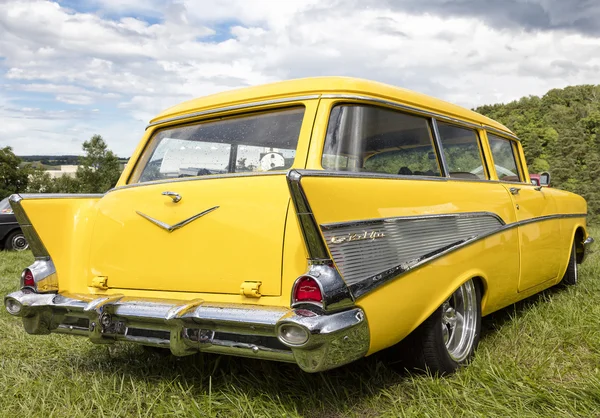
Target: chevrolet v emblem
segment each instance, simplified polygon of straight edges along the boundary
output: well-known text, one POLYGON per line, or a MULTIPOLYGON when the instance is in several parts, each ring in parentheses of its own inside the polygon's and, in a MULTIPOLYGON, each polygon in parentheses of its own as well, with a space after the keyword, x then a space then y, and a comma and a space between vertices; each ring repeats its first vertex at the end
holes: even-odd
POLYGON ((176 224, 170 225, 164 222, 155 219, 143 213, 136 211, 136 213, 149 221, 154 224, 164 229, 169 233, 184 226, 205 215, 219 208, 219 206, 216 206, 199 213, 176 224))

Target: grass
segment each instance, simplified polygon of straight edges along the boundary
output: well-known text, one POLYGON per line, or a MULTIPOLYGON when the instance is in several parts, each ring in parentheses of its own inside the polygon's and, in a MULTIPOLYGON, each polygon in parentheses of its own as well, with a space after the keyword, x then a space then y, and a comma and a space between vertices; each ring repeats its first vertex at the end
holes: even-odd
MULTIPOLYGON (((201 355, 179 358, 154 354, 132 345, 122 344, 103 346, 93 345, 85 339, 60 335, 30 336, 24 332, 19 321, 2 310, 0 314, 0 416, 92 417, 115 416, 221 416, 225 417, 276 416, 377 417, 381 416, 456 417, 534 417, 600 417, 600 256, 599 252, 592 255, 580 269, 580 285, 565 289, 555 288, 484 318, 482 338, 474 363, 452 376, 441 378, 409 373, 398 373, 387 366, 383 355, 375 355, 342 368, 319 374, 305 374, 292 365, 213 355, 201 355)), ((0 295, 17 289, 20 270, 33 261, 30 253, 0 253, 0 295)))

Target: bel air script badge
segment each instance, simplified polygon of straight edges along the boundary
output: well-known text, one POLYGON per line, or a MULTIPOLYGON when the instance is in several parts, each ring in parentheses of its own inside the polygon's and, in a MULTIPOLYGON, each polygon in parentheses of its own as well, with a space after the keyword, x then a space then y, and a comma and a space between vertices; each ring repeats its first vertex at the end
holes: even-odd
POLYGON ((385 237, 385 233, 381 231, 365 231, 361 233, 350 233, 346 235, 340 236, 335 236, 330 239, 332 244, 338 244, 355 241, 373 240, 385 237))

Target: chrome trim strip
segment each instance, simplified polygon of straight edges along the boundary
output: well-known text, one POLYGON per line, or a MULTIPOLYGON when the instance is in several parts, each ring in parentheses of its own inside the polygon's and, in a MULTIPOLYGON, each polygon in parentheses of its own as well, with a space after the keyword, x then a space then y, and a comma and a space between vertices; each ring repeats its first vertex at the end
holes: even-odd
POLYGON ((426 177, 428 176, 408 175, 402 175, 381 173, 361 172, 351 172, 327 170, 317 170, 306 169, 302 170, 294 170, 302 176, 311 177, 329 177, 352 178, 386 179, 394 179, 396 180, 401 179, 410 180, 433 181, 444 181, 455 180, 454 178, 450 178, 438 176, 426 177))
POLYGON ((513 228, 537 222, 541 222, 552 219, 571 218, 585 218, 588 214, 581 213, 579 214, 565 214, 549 215, 506 224, 496 230, 461 241, 456 242, 417 259, 402 264, 373 276, 366 278, 362 281, 349 286, 351 292, 355 299, 359 298, 390 281, 398 278, 408 272, 431 262, 441 257, 466 246, 496 234, 501 233, 513 228))
POLYGON ((211 175, 188 177, 182 178, 166 179, 137 183, 133 183, 115 187, 107 191, 107 194, 111 192, 129 188, 174 183, 205 180, 227 178, 249 177, 260 176, 286 175, 287 171, 276 171, 272 172, 258 172, 254 173, 250 172, 246 173, 228 173, 211 175))
POLYGON ((97 199, 101 198, 105 194, 74 194, 76 193, 71 194, 63 193, 52 194, 20 194, 21 197, 28 200, 33 199, 97 199))
POLYGON ((304 192, 300 183, 303 174, 296 170, 290 170, 287 175, 288 184, 291 196, 308 253, 309 261, 318 263, 331 261, 325 244, 322 238, 316 221, 304 192))
POLYGON ((533 184, 525 182, 510 182, 498 180, 482 179, 471 179, 451 177, 432 176, 404 175, 369 172, 354 172, 327 170, 301 169, 296 169, 302 176, 311 177, 365 178, 372 179, 387 179, 406 180, 429 181, 436 181, 471 182, 475 182, 491 184, 492 183, 496 184, 517 185, 533 187, 533 184))
MULTIPOLYGON (((294 205, 299 225, 308 255, 309 270, 305 275, 313 278, 320 286, 323 297, 322 306, 323 310, 338 310, 354 305, 353 297, 330 257, 328 251, 301 184, 302 175, 296 170, 290 170, 287 176, 291 199, 294 205)), ((293 306, 304 306, 304 303, 296 303, 292 300, 293 306)), ((293 290, 290 298, 293 298, 293 290)))
POLYGON ((583 252, 577 262, 581 264, 587 257, 587 256, 591 251, 591 249, 595 242, 594 238, 590 236, 588 236, 588 238, 584 240, 582 244, 583 246, 583 252))
MULTIPOLYGON (((359 100, 384 105, 406 111, 419 114, 425 116, 439 119, 444 121, 448 121, 456 124, 480 130, 481 129, 487 129, 488 126, 484 124, 477 124, 430 111, 383 99, 360 95, 344 94, 325 94, 320 97, 323 99, 338 99, 359 100)), ((490 129, 495 129, 497 132, 501 132, 506 135, 518 140, 513 134, 489 127, 490 129)))
POLYGON ((515 135, 498 129, 484 124, 483 129, 490 132, 490 133, 510 138, 520 141, 520 139, 515 135))
POLYGON ((247 103, 222 107, 218 108, 200 111, 164 119, 150 123, 146 126, 146 130, 150 127, 171 122, 184 120, 217 113, 246 109, 254 107, 303 101, 307 100, 318 99, 321 95, 307 95, 305 96, 290 97, 278 99, 274 99, 258 102, 247 103))
POLYGON ((111 343, 117 341, 125 341, 170 348, 173 354, 181 356, 202 352, 207 352, 297 363, 304 371, 317 372, 343 365, 362 357, 367 353, 369 345, 369 330, 367 320, 362 309, 356 308, 331 314, 320 314, 309 310, 267 306, 205 302, 198 300, 141 299, 114 295, 109 296, 64 294, 38 294, 25 289, 7 295, 4 299, 5 306, 11 315, 23 318, 24 329, 30 334, 41 335, 54 332, 88 337, 93 343, 111 343), (283 325, 303 327, 309 337, 303 344, 291 346, 278 339, 280 330, 283 325))
MULTIPOLYGON (((14 194, 9 197, 9 202, 14 214, 29 245, 35 258, 43 260, 49 260, 50 258, 49 254, 42 241, 39 235, 31 223, 22 205, 22 201, 24 198, 18 194, 14 194)), ((32 198, 28 196, 38 196, 36 195, 23 195, 32 198)))
POLYGON ((185 226, 190 223, 199 218, 219 208, 219 206, 215 206, 204 211, 190 217, 180 222, 173 225, 170 225, 164 222, 155 219, 143 213, 136 211, 136 213, 149 221, 170 233, 185 226))
POLYGON ((372 225, 385 222, 392 222, 414 220, 425 220, 435 218, 441 218, 456 217, 465 218, 488 217, 494 217, 502 226, 506 225, 505 221, 498 215, 492 212, 487 212, 483 211, 481 212, 465 212, 441 214, 425 215, 421 215, 398 217, 376 218, 365 220, 360 220, 344 222, 337 222, 325 224, 321 224, 321 228, 324 230, 331 230, 344 227, 355 226, 372 225))
POLYGON ((348 287, 337 269, 333 265, 333 261, 329 264, 311 264, 307 273, 296 280, 292 288, 291 297, 291 306, 294 308, 314 310, 314 308, 321 309, 327 312, 333 312, 349 308, 354 306, 354 299, 348 287), (322 303, 295 301, 294 296, 297 283, 301 278, 307 276, 313 278, 319 286, 323 299, 322 303))
MULTIPOLYGON (((27 268, 32 272, 35 284, 34 290, 40 293, 52 292, 56 292, 59 290, 58 285, 58 279, 55 267, 51 259, 37 258, 32 265, 27 268)), ((22 289, 25 287, 23 274, 22 273, 20 284, 22 289)))
POLYGON ((441 141, 441 137, 437 123, 436 118, 431 118, 431 125, 433 129, 433 137, 434 143, 436 150, 436 152, 439 157, 440 168, 442 176, 448 178, 450 177, 448 167, 443 150, 443 146, 441 141))

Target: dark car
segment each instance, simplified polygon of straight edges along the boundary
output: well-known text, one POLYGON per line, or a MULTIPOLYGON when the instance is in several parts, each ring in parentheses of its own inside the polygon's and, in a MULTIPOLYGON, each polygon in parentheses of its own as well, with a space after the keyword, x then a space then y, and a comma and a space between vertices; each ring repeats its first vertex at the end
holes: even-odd
POLYGON ((8 198, 0 201, 0 248, 3 248, 7 250, 22 251, 28 249, 29 246, 12 210, 9 203, 8 198))

